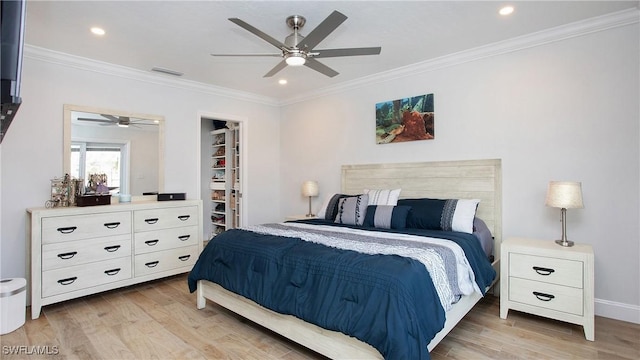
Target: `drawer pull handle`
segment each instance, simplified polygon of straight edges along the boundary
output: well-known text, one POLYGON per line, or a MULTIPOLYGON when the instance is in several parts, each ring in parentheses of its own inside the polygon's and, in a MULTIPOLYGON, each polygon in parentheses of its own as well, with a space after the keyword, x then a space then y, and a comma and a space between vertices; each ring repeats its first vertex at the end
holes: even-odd
POLYGON ((146 266, 150 268, 152 268, 158 265, 159 263, 159 261, 155 261, 151 262, 145 263, 145 267, 146 266))
POLYGON ((105 223, 104 226, 108 229, 113 229, 117 228, 120 224, 120 222, 111 222, 109 223, 105 223))
POLYGON ((538 299, 542 301, 550 301, 555 298, 555 296, 550 294, 543 293, 534 291, 533 293, 536 297, 538 299))
POLYGON ((113 276, 117 274, 118 274, 121 269, 122 268, 115 268, 117 269, 108 270, 104 271, 105 274, 109 276, 113 276))
POLYGON ((185 255, 177 257, 179 258, 179 260, 183 261, 187 261, 190 257, 190 255, 185 255))
POLYGON ((145 245, 146 244, 149 246, 154 246, 160 241, 156 239, 155 240, 151 240, 145 241, 145 245))
POLYGON ((153 224, 157 223, 159 219, 157 218, 148 218, 150 219, 145 219, 144 221, 149 224, 153 224))
POLYGON ((188 240, 190 237, 190 235, 181 235, 183 236, 178 236, 179 240, 184 241, 188 240))
POLYGON ((113 252, 117 251, 120 247, 120 245, 113 245, 115 246, 110 246, 104 247, 104 251, 105 250, 108 252, 113 252))
POLYGON ((189 219, 190 217, 190 215, 180 215, 182 216, 178 216, 178 219, 182 221, 185 221, 189 219))
POLYGON ((57 281, 59 284, 64 285, 69 285, 76 281, 77 279, 77 277, 72 277, 70 278, 62 279, 57 281))
POLYGON ((547 276, 554 272, 555 272, 555 270, 550 268, 546 268, 535 266, 534 265, 533 270, 540 275, 547 276))
POLYGON ((57 232, 58 231, 63 234, 69 234, 75 231, 78 228, 75 226, 71 226, 73 227, 65 227, 57 228, 57 232))
POLYGON ((73 258, 77 253, 78 252, 74 251, 72 252, 64 253, 56 255, 60 258, 65 260, 73 258))

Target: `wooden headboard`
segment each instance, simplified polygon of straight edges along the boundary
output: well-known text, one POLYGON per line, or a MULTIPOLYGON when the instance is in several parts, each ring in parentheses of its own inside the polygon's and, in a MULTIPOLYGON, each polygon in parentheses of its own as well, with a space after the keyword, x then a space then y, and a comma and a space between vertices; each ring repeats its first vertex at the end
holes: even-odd
POLYGON ((403 163, 380 164, 342 165, 342 192, 346 194, 355 194, 362 193, 363 189, 394 189, 401 188, 400 198, 474 199, 481 199, 476 215, 486 222, 495 239, 494 254, 495 258, 499 260, 499 252, 502 235, 502 196, 501 163, 501 159, 482 160, 403 163))

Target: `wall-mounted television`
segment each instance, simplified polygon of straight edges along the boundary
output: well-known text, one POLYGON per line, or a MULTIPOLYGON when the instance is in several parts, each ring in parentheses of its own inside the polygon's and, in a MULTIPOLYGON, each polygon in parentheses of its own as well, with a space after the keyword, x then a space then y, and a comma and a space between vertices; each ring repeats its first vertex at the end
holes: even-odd
POLYGON ((0 143, 1 143, 22 101, 20 94, 20 90, 23 50, 24 38, 25 14, 25 0, 0 0, 0 36, 1 40, 0 59, 0 78, 1 82, 0 87, 0 143))

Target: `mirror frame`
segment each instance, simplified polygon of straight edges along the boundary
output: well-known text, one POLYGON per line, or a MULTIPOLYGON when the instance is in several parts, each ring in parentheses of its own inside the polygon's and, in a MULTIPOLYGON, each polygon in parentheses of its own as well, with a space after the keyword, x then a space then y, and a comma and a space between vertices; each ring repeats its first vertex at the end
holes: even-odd
MULTIPOLYGON (((63 121, 63 174, 69 174, 71 165, 71 117, 71 113, 74 111, 101 114, 109 114, 111 115, 150 120, 158 122, 158 186, 158 193, 164 192, 164 134, 165 120, 163 116, 157 115, 136 113, 95 107, 64 104, 63 108, 64 112, 63 121)), ((139 195, 132 196, 133 201, 139 195)))

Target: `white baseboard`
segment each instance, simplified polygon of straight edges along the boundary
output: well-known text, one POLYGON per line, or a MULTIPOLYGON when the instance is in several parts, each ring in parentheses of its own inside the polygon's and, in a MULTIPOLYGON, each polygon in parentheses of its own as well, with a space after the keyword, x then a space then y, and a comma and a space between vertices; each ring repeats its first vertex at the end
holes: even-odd
POLYGON ((595 299, 595 315, 614 319, 633 323, 640 324, 640 306, 622 303, 601 299, 595 299))

